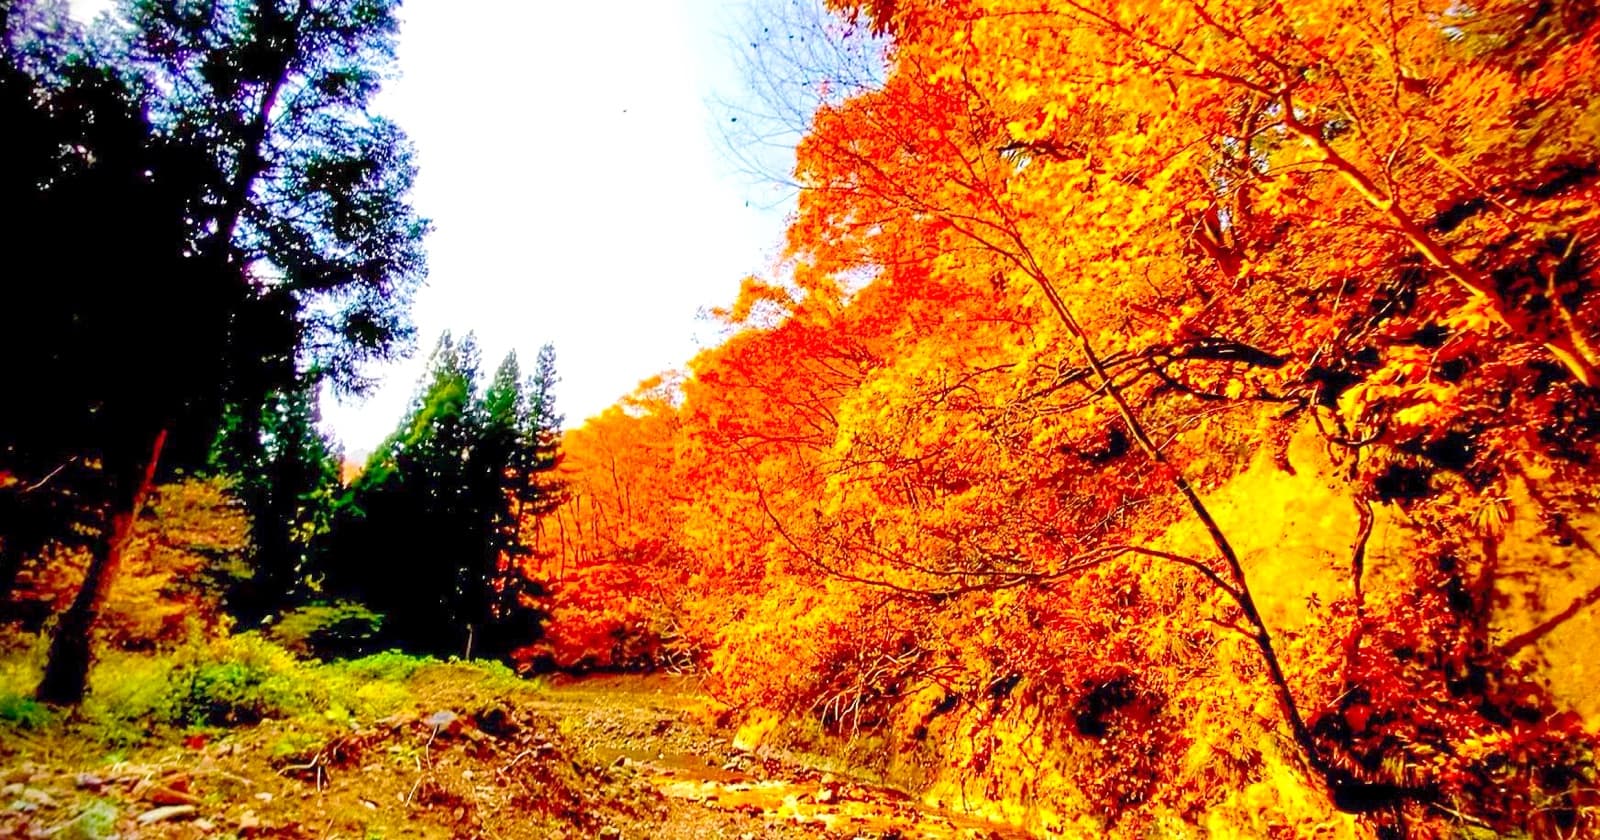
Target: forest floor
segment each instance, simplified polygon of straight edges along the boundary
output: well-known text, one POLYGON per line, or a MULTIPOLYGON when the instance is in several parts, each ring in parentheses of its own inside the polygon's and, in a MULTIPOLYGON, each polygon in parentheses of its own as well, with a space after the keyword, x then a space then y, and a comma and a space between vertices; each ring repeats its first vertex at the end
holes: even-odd
POLYGON ((602 677, 509 687, 503 681, 475 684, 465 669, 438 667, 407 678, 408 707, 371 723, 306 728, 303 722, 276 720, 201 730, 173 731, 132 748, 110 751, 81 733, 71 718, 28 729, 0 729, 0 836, 98 840, 120 837, 195 837, 376 838, 399 837, 599 838, 603 840, 698 838, 903 838, 1011 840, 1028 834, 927 808, 902 791, 865 781, 824 761, 768 751, 736 749, 715 704, 694 691, 691 681, 670 677, 602 677))

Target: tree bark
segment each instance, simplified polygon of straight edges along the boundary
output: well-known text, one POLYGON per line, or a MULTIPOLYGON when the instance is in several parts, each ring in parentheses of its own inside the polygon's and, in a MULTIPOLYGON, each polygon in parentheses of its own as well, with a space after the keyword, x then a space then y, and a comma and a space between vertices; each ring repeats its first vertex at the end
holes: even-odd
POLYGON ((50 646, 44 675, 35 692, 36 700, 55 705, 78 705, 86 693, 88 672, 92 663, 91 634, 104 598, 129 542, 135 523, 147 500, 169 431, 163 428, 156 435, 150 456, 141 479, 128 503, 112 502, 111 525, 93 543, 90 562, 80 589, 59 624, 50 646))
POLYGON ((21 553, 12 546, 8 540, 0 539, 0 604, 8 603, 11 599, 22 564, 23 560, 21 553))

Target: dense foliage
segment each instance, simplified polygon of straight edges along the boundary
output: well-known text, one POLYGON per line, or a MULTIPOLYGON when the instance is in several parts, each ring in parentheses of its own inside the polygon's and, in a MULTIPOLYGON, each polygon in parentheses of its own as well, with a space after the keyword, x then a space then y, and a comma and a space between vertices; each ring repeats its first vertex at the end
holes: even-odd
POLYGON ((729 700, 813 714, 834 731, 885 735, 914 777, 978 785, 1000 807, 1020 805, 1042 824, 1137 831, 1210 820, 1300 836, 1317 824, 1425 834, 1453 825, 1554 836, 1593 830, 1594 743, 1576 710, 1594 711, 1546 638, 1593 600, 1596 368, 1600 18, 1585 4, 1307 2, 1288 4, 968 0, 842 4, 843 14, 892 38, 883 84, 820 107, 799 150, 800 210, 789 231, 789 261, 779 279, 750 281, 728 317, 733 337, 696 359, 680 388, 628 401, 568 436, 572 502, 563 511, 554 614, 549 646, 565 661, 607 660, 633 648, 694 656, 729 700))
POLYGON ((353 499, 336 537, 330 585, 385 614, 384 638, 409 649, 445 654, 505 656, 538 636, 540 614, 529 601, 539 590, 523 570, 532 548, 524 543, 518 523, 553 505, 558 489, 545 475, 556 466, 555 437, 560 419, 553 411, 554 356, 548 344, 540 353, 535 374, 524 381, 514 353, 507 356, 483 390, 478 389, 478 351, 471 335, 457 342, 447 333, 437 346, 411 411, 388 441, 374 454, 352 487, 353 499))
POLYGON ((6 412, 0 431, 1 494, 0 581, 8 590, 23 557, 64 538, 85 541, 92 555, 78 596, 62 617, 39 696, 69 703, 82 697, 89 660, 89 637, 107 587, 161 469, 202 464, 226 405, 239 406, 236 417, 253 422, 274 391, 292 391, 322 379, 356 387, 361 363, 405 346, 409 296, 425 271, 420 242, 427 228, 406 201, 414 171, 402 133, 367 110, 393 52, 395 2, 143 2, 122 3, 87 36, 53 3, 5 2, 0 37, 8 142, 7 195, 14 213, 3 232, 7 252, 19 255, 0 302, 11 392, 44 395, 35 410, 6 412))

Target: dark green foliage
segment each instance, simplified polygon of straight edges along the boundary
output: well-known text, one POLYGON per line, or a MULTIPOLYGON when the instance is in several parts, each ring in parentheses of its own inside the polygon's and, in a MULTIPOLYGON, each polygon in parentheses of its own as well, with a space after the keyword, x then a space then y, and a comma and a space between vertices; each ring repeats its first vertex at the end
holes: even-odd
POLYGON ((396 125, 369 112, 370 102, 393 61, 397 0, 124 0, 102 38, 113 58, 136 78, 147 107, 180 144, 205 152, 214 163, 214 177, 199 186, 193 235, 203 249, 227 250, 232 266, 256 274, 255 296, 232 324, 239 346, 231 376, 238 399, 261 394, 294 380, 297 365, 348 388, 362 388, 361 363, 387 357, 410 339, 407 303, 426 269, 421 243, 427 227, 405 200, 415 175, 410 146, 396 125))
POLYGON ((135 95, 113 69, 74 59, 41 68, 39 79, 20 68, 49 61, 41 37, 71 38, 71 27, 41 12, 18 13, 0 46, 0 122, 8 127, 0 136, 0 194, 7 196, 7 221, 0 228, 0 248, 9 256, 0 292, 0 352, 5 354, 4 390, 12 395, 34 395, 27 411, 0 411, 0 474, 11 478, 0 492, 0 538, 13 559, 32 553, 51 540, 91 538, 105 523, 105 505, 129 501, 158 428, 204 429, 214 420, 228 310, 247 294, 241 280, 217 277, 210 262, 185 255, 186 217, 194 181, 210 177, 207 160, 152 135, 135 95), (29 21, 41 28, 17 31, 29 21))
POLYGON ((114 567, 116 522, 126 529, 153 450, 172 433, 180 440, 196 440, 214 423, 225 367, 229 313, 250 293, 239 272, 226 272, 216 257, 188 249, 193 185, 211 176, 210 160, 160 134, 147 122, 137 97, 113 68, 87 61, 70 49, 75 34, 53 7, 7 6, 0 102, 8 138, 8 165, 0 176, 11 214, 0 230, 0 246, 8 255, 8 274, 0 284, 0 350, 8 360, 4 388, 8 393, 37 395, 26 411, 0 411, 0 532, 3 581, 9 589, 20 559, 53 541, 88 543, 92 558, 82 591, 62 618, 38 697, 69 704, 81 698, 89 660, 88 636, 104 586, 102 571, 114 567))
POLYGON ((398 431, 373 455, 356 486, 353 514, 341 523, 331 583, 342 595, 363 601, 386 616, 385 641, 418 652, 499 657, 538 638, 540 615, 524 602, 535 593, 520 568, 527 553, 519 534, 525 518, 541 514, 552 504, 553 490, 540 478, 555 465, 555 429, 533 424, 554 417, 548 384, 554 383, 553 353, 543 353, 546 385, 530 399, 514 355, 502 363, 480 396, 477 387, 479 355, 471 336, 458 342, 446 334, 435 350, 418 396, 398 431))
POLYGON ((10 694, 0 694, 0 724, 20 729, 29 730, 41 729, 52 721, 53 717, 48 707, 31 698, 10 694))
POLYGON ((525 384, 526 408, 522 418, 524 446, 519 464, 521 478, 518 491, 524 504, 533 506, 532 512, 541 515, 552 511, 563 501, 562 487, 550 475, 559 462, 560 431, 564 418, 556 409, 554 387, 559 381, 555 367, 555 353, 553 345, 545 344, 539 349, 534 371, 525 384))
POLYGON ((200 664, 183 674, 182 692, 178 699, 178 722, 194 725, 227 725, 256 722, 263 719, 291 714, 310 704, 304 694, 291 679, 252 663, 233 661, 200 664))
POLYGON ((252 423, 240 415, 239 406, 230 406, 210 459, 211 467, 235 478, 235 494, 243 501, 251 519, 255 558, 251 576, 228 595, 230 611, 247 624, 254 624, 313 594, 332 526, 352 494, 341 484, 341 454, 318 431, 314 393, 307 387, 272 394, 252 423))
POLYGON ((359 656, 370 651, 375 645, 385 618, 361 604, 348 601, 336 601, 331 603, 311 603, 285 611, 266 629, 266 636, 295 654, 326 659, 359 656))

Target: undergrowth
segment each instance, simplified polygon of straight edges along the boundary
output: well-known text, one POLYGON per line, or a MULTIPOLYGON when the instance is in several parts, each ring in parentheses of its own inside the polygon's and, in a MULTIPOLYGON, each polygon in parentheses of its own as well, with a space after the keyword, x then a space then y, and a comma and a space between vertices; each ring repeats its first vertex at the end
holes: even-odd
POLYGON ((31 692, 42 671, 44 645, 12 641, 0 655, 0 731, 40 730, 60 720, 69 721, 83 738, 108 748, 135 747, 175 732, 200 732, 270 720, 289 721, 294 729, 312 733, 342 730, 391 715, 413 702, 430 702, 453 687, 470 686, 475 693, 502 694, 533 689, 504 665, 491 662, 442 661, 391 651, 331 663, 304 659, 257 633, 194 639, 169 650, 157 652, 103 651, 90 675, 90 692, 81 707, 67 714, 31 700, 31 692))

